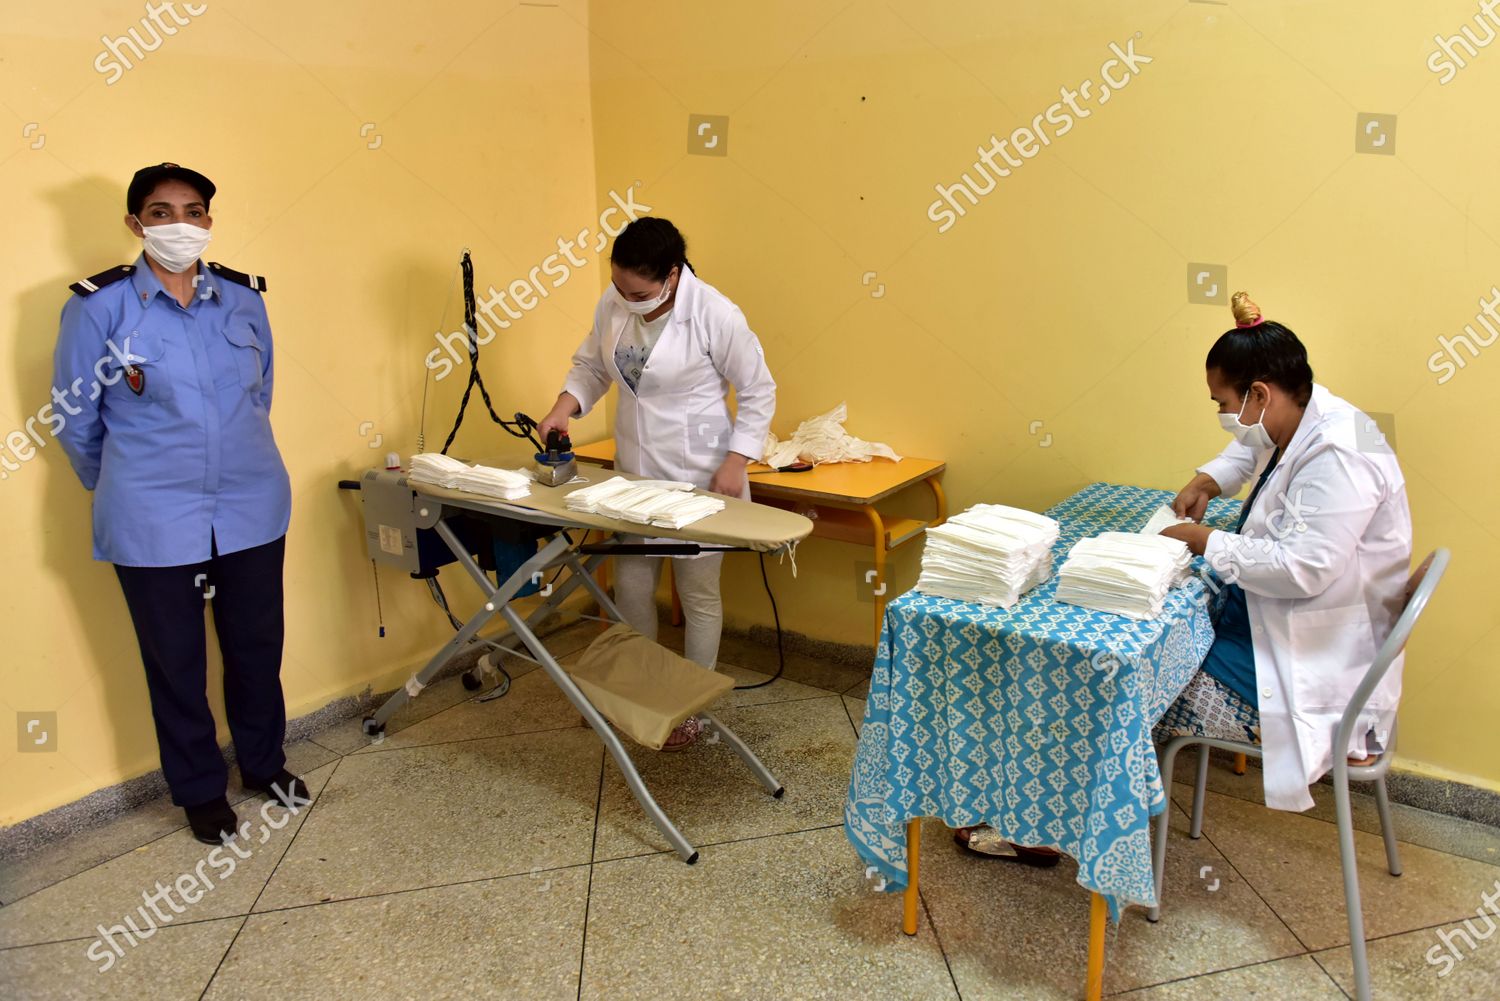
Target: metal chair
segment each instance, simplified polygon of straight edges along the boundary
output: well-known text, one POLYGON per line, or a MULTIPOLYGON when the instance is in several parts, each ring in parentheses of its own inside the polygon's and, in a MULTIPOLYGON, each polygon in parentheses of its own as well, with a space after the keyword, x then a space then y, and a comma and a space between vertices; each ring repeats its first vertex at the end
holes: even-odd
MULTIPOLYGON (((1446 571, 1451 555, 1447 548, 1434 550, 1411 576, 1407 585, 1404 609, 1354 693, 1335 731, 1332 775, 1342 871, 1350 933, 1350 943, 1358 1001, 1368 1001, 1371 997, 1349 792, 1349 780, 1373 782, 1389 871, 1394 877, 1402 874, 1385 781, 1395 749, 1396 727, 1394 718, 1385 745, 1367 759, 1351 763, 1338 749, 1347 747, 1368 699, 1404 647, 1413 628, 1446 571)), ((1184 736, 1171 739, 1163 750, 1160 770, 1164 788, 1170 791, 1176 754, 1186 745, 1201 745, 1188 835, 1196 840, 1201 834, 1210 749, 1215 747, 1247 755, 1262 756, 1261 744, 1193 736, 1184 736)), ((1154 832, 1153 865, 1158 906, 1148 912, 1148 920, 1157 921, 1164 880, 1164 867, 1170 811, 1162 812, 1154 832)))

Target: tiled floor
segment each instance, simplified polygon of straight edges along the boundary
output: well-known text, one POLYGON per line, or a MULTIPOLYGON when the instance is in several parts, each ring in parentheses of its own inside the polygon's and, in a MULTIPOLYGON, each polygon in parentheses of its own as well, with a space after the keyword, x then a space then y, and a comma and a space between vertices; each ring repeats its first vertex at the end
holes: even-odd
MULTIPOLYGON (((763 689, 734 693, 719 713, 785 782, 785 799, 769 799, 723 744, 671 755, 636 750, 635 758, 659 801, 703 853, 698 866, 683 866, 638 809, 597 739, 540 671, 519 667, 511 694, 491 703, 474 703, 454 678, 433 686, 394 719, 383 742, 371 745, 352 721, 291 748, 292 766, 307 775, 317 799, 296 817, 251 797, 237 807, 260 831, 227 874, 180 826, 180 813, 160 802, 2 867, 0 888, 0 995, 9 998, 561 998, 969 999, 1078 998, 1082 990, 1088 901, 1069 863, 1038 872, 963 856, 935 821, 927 824, 922 925, 913 939, 899 933, 899 898, 872 892, 841 830, 842 803, 868 679, 850 668, 790 655, 786 677, 763 689), (134 918, 150 936, 111 954, 95 938, 141 905, 143 894, 184 878, 199 897, 151 924, 134 918)), ((1257 804, 1256 771, 1242 777, 1214 769, 1204 838, 1186 838, 1187 788, 1177 785, 1163 918, 1154 926, 1133 910, 1109 933, 1105 993, 1142 1001, 1197 998, 1340 999, 1352 986, 1328 791, 1309 815, 1274 814, 1257 804)), ((1500 934, 1475 915, 1483 894, 1500 886, 1500 831, 1398 806, 1405 876, 1388 876, 1370 804, 1358 804, 1359 852, 1377 998, 1500 999, 1500 934)), ((725 666, 746 679, 774 668, 775 648, 726 641, 725 666)), ((576 655, 598 627, 585 623, 553 636, 552 649, 576 655)))

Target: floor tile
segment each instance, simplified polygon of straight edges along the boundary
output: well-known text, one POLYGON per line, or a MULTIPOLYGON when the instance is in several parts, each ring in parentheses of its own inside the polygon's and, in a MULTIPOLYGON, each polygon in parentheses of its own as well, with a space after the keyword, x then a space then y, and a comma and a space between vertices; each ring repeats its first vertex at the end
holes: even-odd
MULTIPOLYGON (((780 800, 771 797, 727 745, 702 743, 681 752, 663 753, 627 745, 647 786, 659 804, 691 843, 700 848, 718 842, 801 830, 841 823, 856 742, 839 696, 725 710, 715 715, 738 735, 787 789, 780 800)), ((612 761, 607 765, 595 855, 596 861, 669 849, 667 843, 637 804, 612 761)))
MULTIPOLYGON (((1486 920, 1471 913, 1467 925, 1462 922, 1380 939, 1367 943, 1372 993, 1376 998, 1400 998, 1404 1001, 1492 1001, 1500 996, 1500 935, 1495 934, 1500 918, 1486 920), (1477 934, 1489 933, 1488 939, 1480 939, 1477 934)), ((1351 997, 1354 993, 1352 964, 1348 946, 1314 954, 1315 958, 1351 997)))
POLYGON ((594 733, 578 728, 352 755, 343 759, 321 802, 262 895, 256 911, 520 873, 588 861, 603 751, 594 733))
POLYGON ((357 753, 382 753, 401 748, 471 739, 581 726, 579 713, 543 671, 533 671, 513 681, 506 695, 485 703, 472 698, 454 705, 386 736, 385 740, 362 747, 357 753))
MULTIPOLYGON (((1500 828, 1396 803, 1392 805, 1393 824, 1401 841, 1500 866, 1500 828)), ((1208 788, 1212 791, 1260 804, 1264 803, 1260 770, 1252 765, 1244 776, 1236 776, 1225 762, 1214 758, 1209 771, 1208 788)), ((1370 783, 1353 783, 1351 787, 1351 812, 1355 829, 1380 834, 1381 827, 1370 783)), ((1316 805, 1302 815, 1335 823, 1334 795, 1330 785, 1315 784, 1310 788, 1316 805)), ((1174 782, 1187 782, 1190 790, 1195 765, 1181 756, 1174 782)))
POLYGON ((0 951, 0 984, 4 984, 7 996, 28 1001, 69 1001, 99 998, 150 998, 154 1001, 194 1001, 199 998, 244 919, 235 917, 162 927, 134 944, 118 937, 119 954, 94 938, 31 946, 0 951))
MULTIPOLYGON (((715 708, 738 708, 747 706, 825 697, 829 694, 826 690, 800 683, 783 676, 763 687, 751 689, 737 689, 726 694, 715 708)), ((725 663, 718 668, 735 677, 737 684, 756 684, 764 681, 773 675, 725 663)))
MULTIPOLYGON (((923 824, 923 895, 965 1001, 1019 997, 1074 998, 1083 993, 1090 894, 1076 883, 1077 866, 1066 857, 1056 868, 1042 870, 977 858, 957 848, 946 826, 932 820, 923 824)), ((1207 841, 1185 838, 1186 818, 1177 815, 1170 835, 1161 922, 1152 925, 1139 908, 1127 908, 1119 925, 1108 929, 1104 988, 1111 993, 1298 954, 1303 948, 1207 841)))
POLYGON ((199 921, 248 913, 290 843, 321 803, 322 790, 338 765, 327 765, 304 776, 315 797, 314 805, 293 813, 258 796, 239 805, 237 812, 248 837, 240 840, 237 852, 226 846, 210 847, 198 842, 183 828, 0 909, 0 947, 94 936, 97 925, 114 926, 130 915, 144 929, 180 921, 199 921), (154 907, 165 916, 159 920, 142 898, 146 893, 156 896, 158 883, 170 893, 154 907), (209 884, 206 889, 194 884, 201 880, 209 884))
POLYGON ((414 998, 431 999, 517 998, 532 1001, 576 999, 589 874, 587 866, 257 914, 249 918, 205 996, 206 1001, 277 998, 414 998), (299 957, 289 964, 267 960, 280 956, 299 957))
MULTIPOLYGON (((387 739, 406 728, 473 697, 478 693, 465 690, 459 676, 455 675, 436 682, 423 689, 417 698, 411 699, 387 721, 385 733, 387 739)), ((371 739, 364 734, 362 717, 354 717, 315 733, 310 739, 337 754, 347 754, 363 749, 371 744, 371 739)))
MULTIPOLYGON (((1347 944, 1349 939, 1335 825, 1213 793, 1209 793, 1203 832, 1311 950, 1347 944)), ((1399 846, 1405 874, 1394 878, 1387 871, 1382 841, 1376 834, 1354 833, 1367 937, 1381 937, 1458 919, 1473 911, 1481 895, 1500 875, 1500 868, 1409 844, 1399 846)))
POLYGON ((842 698, 857 736, 861 731, 862 723, 866 708, 866 701, 862 699, 856 699, 846 695, 842 698))
MULTIPOLYGON (((119 856, 184 827, 187 823, 182 809, 172 803, 169 796, 163 795, 114 818, 22 855, 7 856, 0 860, 0 901, 13 904, 25 896, 119 856)), ((286 747, 287 767, 296 774, 304 775, 335 760, 337 755, 304 739, 286 747)), ((238 773, 235 769, 229 779, 227 797, 232 805, 251 799, 252 795, 241 787, 238 773)))
POLYGON ((596 865, 589 910, 582 999, 735 997, 768 1001, 867 998, 875 997, 927 1001, 956 998, 945 963, 925 918, 914 938, 900 932, 899 899, 872 892, 839 828, 718 846, 693 867, 665 854, 596 865))
POLYGON ((1118 1001, 1201 1001, 1206 998, 1252 1001, 1346 1001, 1346 996, 1310 957, 1299 956, 1187 979, 1117 995, 1118 1001))

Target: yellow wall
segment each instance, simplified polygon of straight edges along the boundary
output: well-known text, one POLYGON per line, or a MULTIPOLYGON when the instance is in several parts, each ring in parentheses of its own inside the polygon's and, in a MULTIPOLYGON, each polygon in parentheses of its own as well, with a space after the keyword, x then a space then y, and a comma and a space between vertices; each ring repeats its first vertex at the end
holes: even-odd
MULTIPOLYGON (((390 450, 414 452, 426 355, 445 310, 450 331, 462 320, 455 267, 462 247, 472 250, 480 289, 521 277, 556 250, 556 239, 595 223, 586 5, 579 0, 551 8, 466 0, 433 8, 410 4, 210 3, 126 73, 96 71, 102 36, 142 35, 143 1, 20 6, 8 10, 0 47, 0 130, 11 139, 0 151, 0 184, 9 195, 0 273, 4 358, 0 380, 0 435, 20 426, 48 400, 57 317, 71 282, 137 256, 140 244, 123 227, 125 185, 137 167, 170 159, 198 168, 218 184, 211 259, 267 276, 277 363, 273 424, 291 475, 295 503, 287 556, 287 641, 283 679, 293 717, 368 686, 390 687, 437 646, 447 629, 422 589, 387 570, 381 580, 388 637, 378 639, 371 565, 364 556, 357 496, 334 489, 390 450)), ((89 557, 89 500, 54 441, 0 484, 0 523, 9 526, 3 598, 7 626, 0 681, 0 824, 17 821, 159 766, 139 654, 113 571, 89 557), (20 755, 11 734, 17 712, 56 711, 58 751, 20 755)), ((589 252, 587 265, 483 351, 483 368, 498 407, 541 414, 555 397, 554 379, 587 326, 600 285, 600 262, 589 252)), ((428 410, 428 446, 439 448, 452 420, 464 376, 456 373, 435 386, 428 410)), ((489 428, 477 396, 455 450, 461 455, 510 446, 489 428)), ((461 610, 472 607, 467 591, 454 589, 461 610)))
MULTIPOLYGON (((1451 574, 1409 652, 1401 740, 1403 763, 1500 787, 1500 760, 1489 739, 1500 705, 1493 650, 1500 638, 1493 572, 1500 555, 1495 429, 1500 345, 1439 384, 1427 365, 1439 335, 1458 335, 1500 278, 1499 43, 1446 82, 1426 66, 1435 34, 1452 35, 1477 11, 1476 3, 1070 2, 1025 5, 952 0, 932 3, 593 4, 591 60, 598 185, 642 178, 645 199, 684 228, 698 273, 743 306, 781 386, 775 431, 848 400, 851 431, 913 455, 946 459, 953 509, 986 500, 1042 508, 1095 479, 1175 488, 1225 443, 1201 378, 1207 347, 1231 321, 1227 307, 1187 303, 1187 264, 1214 263, 1307 342, 1318 379, 1372 413, 1393 414, 1421 552, 1444 544, 1456 552, 1451 574), (1111 44, 1136 37, 1136 52, 1153 60, 1105 103, 1077 101, 1092 112, 1017 168, 944 233, 926 216, 937 184, 954 184, 996 133, 1005 137, 1100 71, 1111 44), (1396 114, 1396 156, 1354 152, 1357 114, 1396 114), (728 115, 727 156, 689 155, 689 115, 728 115)), ((773 574, 785 625, 817 636, 869 641, 869 605, 855 603, 859 548, 814 540, 798 552, 799 579, 773 574)), ((738 559, 725 595, 731 621, 767 621, 767 607, 753 563, 738 559)), ((915 581, 916 552, 899 559, 893 591, 915 581)))
MULTIPOLYGON (((1393 414, 1421 549, 1451 545, 1456 563, 1409 657, 1401 750, 1408 766, 1500 786, 1500 762, 1485 742, 1500 704, 1490 651, 1500 632, 1490 569, 1500 557, 1494 417, 1500 347, 1489 348, 1442 385, 1427 367, 1438 337, 1460 334, 1500 275, 1500 146, 1491 99, 1500 83, 1500 44, 1480 53, 1447 84, 1426 65, 1435 34, 1453 35, 1476 12, 1473 3, 1053 3, 653 3, 292 5, 213 2, 115 82, 95 67, 103 36, 141 30, 144 3, 26 7, 8 15, 3 37, 0 176, 10 200, 0 264, 7 375, 0 377, 0 432, 18 428, 47 401, 51 349, 68 282, 136 255, 120 220, 125 182, 138 165, 175 158, 216 180, 214 259, 268 275, 279 366, 274 422, 294 483, 284 683, 292 716, 405 675, 445 634, 421 590, 389 572, 381 580, 389 638, 376 639, 373 588, 354 497, 332 489, 388 449, 414 451, 425 355, 442 316, 456 328, 455 261, 461 246, 473 249, 481 288, 523 277, 636 181, 640 199, 685 228, 699 272, 745 307, 781 387, 777 432, 847 399, 854 433, 946 461, 953 509, 983 500, 1044 507, 1094 479, 1175 487, 1223 443, 1201 382, 1201 360, 1228 309, 1187 303, 1188 262, 1215 263, 1307 341, 1319 379, 1371 412, 1393 414), (1135 50, 1154 60, 1102 105, 1017 168, 944 233, 927 217, 935 188, 972 171, 977 148, 1042 114, 1139 32, 1135 50), (1357 113, 1397 114, 1395 157, 1353 152, 1357 113), (728 115, 727 157, 689 155, 689 115, 728 115)), ((0 740, 0 823, 15 822, 157 766, 135 639, 111 571, 88 557, 88 498, 51 445, 0 483, 0 518, 10 526, 0 713, 58 712, 57 752, 23 755, 0 740)), ((603 263, 590 247, 587 266, 484 351, 486 379, 502 409, 546 410, 603 282, 603 263)), ((859 549, 815 540, 772 575, 786 626, 820 637, 867 642, 870 607, 855 600, 859 549)), ((735 557, 725 587, 731 624, 769 621, 754 564, 735 557)), ((441 443, 462 385, 457 374, 437 385, 427 413, 429 445, 441 443)), ((506 446, 472 410, 456 452, 478 454, 506 446)), ((897 560, 893 589, 914 581, 914 552, 897 560)), ((605 433, 603 415, 590 415, 579 437, 605 433)))

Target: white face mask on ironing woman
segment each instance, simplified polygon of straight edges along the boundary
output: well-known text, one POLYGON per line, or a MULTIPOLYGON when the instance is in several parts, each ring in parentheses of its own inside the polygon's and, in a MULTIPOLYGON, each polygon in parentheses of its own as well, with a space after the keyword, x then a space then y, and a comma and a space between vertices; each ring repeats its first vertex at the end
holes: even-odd
POLYGON ((634 314, 644 316, 659 309, 672 299, 681 269, 674 267, 661 282, 659 287, 653 288, 653 281, 632 271, 615 266, 612 283, 613 294, 618 302, 628 311, 634 314))

